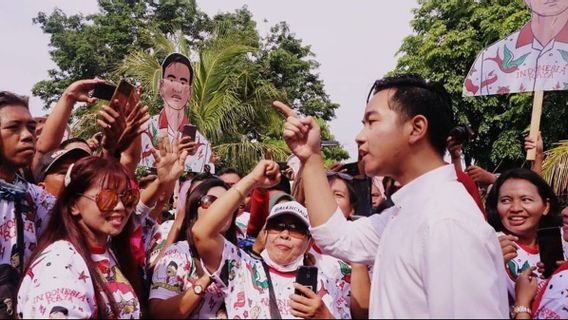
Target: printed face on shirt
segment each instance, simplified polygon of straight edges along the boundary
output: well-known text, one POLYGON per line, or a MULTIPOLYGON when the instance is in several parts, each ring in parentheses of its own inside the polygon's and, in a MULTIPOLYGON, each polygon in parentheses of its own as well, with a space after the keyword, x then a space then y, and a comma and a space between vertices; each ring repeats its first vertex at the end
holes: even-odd
POLYGON ((396 111, 389 109, 389 102, 390 98, 394 93, 395 89, 386 89, 375 94, 366 106, 363 122, 363 128, 357 136, 356 140, 359 147, 359 154, 367 175, 372 176, 380 175, 387 176, 397 176, 401 162, 404 161, 407 156, 408 137, 412 127, 408 121, 403 121, 400 114, 396 111))
POLYGON ((568 0, 525 0, 526 5, 530 8, 532 12, 540 16, 556 16, 561 14, 568 9, 568 0))
POLYGON ((173 63, 166 67, 163 77, 160 81, 160 93, 166 105, 178 110, 184 108, 191 96, 192 92, 191 85, 189 84, 190 74, 189 68, 185 64, 179 63, 173 63))
MULTIPOLYGON (((227 191, 224 187, 217 186, 208 190, 207 195, 212 195, 218 198, 219 198, 227 191)), ((232 219, 227 219, 227 220, 221 231, 223 234, 229 229, 231 225, 232 219)), ((199 205, 198 210, 198 218, 205 214, 207 214, 208 209, 206 209, 199 205)))
MULTIPOLYGON (((87 239, 92 240, 94 239, 99 242, 94 244, 105 243, 109 236, 113 237, 121 233, 135 207, 126 208, 119 196, 119 201, 112 210, 104 212, 100 211, 96 203, 93 199, 95 199, 97 195, 103 188, 99 184, 92 186, 79 197, 76 203, 73 207, 73 214, 80 216, 79 224, 87 236, 87 239)), ((111 189, 123 194, 129 186, 125 185, 111 189)), ((106 185, 104 189, 108 188, 106 185)))
POLYGON ((30 165, 35 151, 35 136, 36 122, 32 117, 29 111, 25 106, 15 105, 10 105, 0 108, 0 163, 3 165, 9 165, 16 168, 21 168, 30 165))
MULTIPOLYGON (((275 262, 281 265, 287 265, 297 260, 301 256, 305 254, 309 247, 310 239, 307 235, 299 236, 294 236, 287 230, 278 231, 267 228, 266 232, 267 236, 265 246, 271 259, 275 262)), ((287 214, 271 219, 271 222, 277 223, 292 224, 303 227, 306 225, 299 218, 292 215, 287 214)))
POLYGON ((536 186, 527 180, 511 178, 504 182, 499 191, 497 206, 497 210, 501 218, 502 223, 505 228, 516 235, 522 238, 527 238, 530 240, 535 240, 539 222, 542 216, 547 214, 549 209, 549 203, 547 199, 542 199, 536 186))
POLYGON ((354 209, 351 205, 350 200, 350 196, 348 188, 345 181, 339 178, 332 178, 327 180, 328 181, 332 191, 337 204, 346 218, 350 216, 354 213, 354 209))

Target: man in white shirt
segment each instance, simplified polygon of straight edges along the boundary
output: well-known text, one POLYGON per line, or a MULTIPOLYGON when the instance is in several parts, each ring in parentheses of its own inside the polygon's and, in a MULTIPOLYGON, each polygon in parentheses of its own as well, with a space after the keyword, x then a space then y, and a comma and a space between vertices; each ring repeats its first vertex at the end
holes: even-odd
POLYGON ((311 117, 298 119, 290 108, 278 101, 273 104, 288 116, 284 129, 284 137, 291 150, 302 161, 304 188, 314 241, 327 253, 341 259, 359 263, 374 264, 369 313, 369 318, 508 318, 508 305, 506 284, 501 276, 504 271, 501 250, 494 232, 482 217, 477 206, 457 178, 454 168, 443 161, 447 137, 452 125, 451 101, 442 87, 430 84, 418 76, 404 75, 375 81, 372 91, 374 95, 367 105, 363 121, 364 127, 356 138, 366 174, 389 176, 401 183, 402 187, 392 198, 395 206, 386 210, 384 214, 359 219, 353 222, 347 221, 338 209, 328 186, 320 148, 320 128, 311 117))

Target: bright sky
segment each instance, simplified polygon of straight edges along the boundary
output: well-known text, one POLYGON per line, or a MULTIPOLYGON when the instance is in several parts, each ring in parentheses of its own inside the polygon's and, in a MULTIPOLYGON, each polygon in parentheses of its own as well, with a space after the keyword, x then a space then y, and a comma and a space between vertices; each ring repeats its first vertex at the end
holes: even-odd
MULTIPOLYGON (((331 122, 332 132, 340 143, 348 150, 352 159, 356 159, 357 149, 354 139, 360 129, 367 93, 373 81, 393 69, 396 63, 395 55, 404 37, 411 34, 410 21, 412 17, 411 9, 417 6, 416 0, 379 1, 373 0, 346 1, 342 0, 290 0, 286 1, 268 0, 197 0, 198 6, 210 16, 221 11, 232 11, 246 4, 257 22, 261 35, 265 35, 271 26, 285 20, 298 38, 302 39, 304 44, 309 44, 320 64, 319 73, 332 100, 340 104, 336 119, 331 122)), ((97 0, 41 0, 20 0, 16 1, 0 1, 0 26, 4 44, 0 52, 0 90, 10 90, 20 94, 31 95, 31 87, 38 81, 48 78, 47 70, 55 67, 49 56, 49 37, 42 32, 38 25, 32 25, 32 19, 40 10, 49 13, 57 6, 68 15, 78 13, 89 14, 98 11, 97 0)), ((41 99, 31 97, 31 106, 33 115, 43 114, 41 99)))

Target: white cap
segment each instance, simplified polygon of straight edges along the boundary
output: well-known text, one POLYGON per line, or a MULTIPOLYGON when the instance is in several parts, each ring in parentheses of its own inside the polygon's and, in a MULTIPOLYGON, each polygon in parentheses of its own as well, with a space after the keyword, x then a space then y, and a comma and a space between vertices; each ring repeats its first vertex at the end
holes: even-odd
POLYGON ((309 219, 308 216, 307 209, 299 203, 295 201, 290 201, 278 204, 273 207, 267 219, 268 220, 275 218, 284 214, 290 214, 295 216, 301 219, 305 223, 307 227, 310 227, 309 219))

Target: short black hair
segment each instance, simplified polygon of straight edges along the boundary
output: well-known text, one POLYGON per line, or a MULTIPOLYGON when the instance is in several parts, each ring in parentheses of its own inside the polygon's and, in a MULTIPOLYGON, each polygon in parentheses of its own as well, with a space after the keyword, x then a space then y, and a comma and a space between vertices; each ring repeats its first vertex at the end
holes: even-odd
POLYGON ((497 231, 506 231, 501 221, 501 218, 497 210, 497 207, 500 189, 505 182, 510 179, 521 179, 529 182, 536 186, 539 194, 543 201, 549 201, 550 206, 548 214, 544 216, 542 216, 539 222, 539 228, 554 227, 563 225, 559 215, 560 209, 558 199, 552 188, 549 185, 540 175, 533 171, 525 168, 516 168, 503 172, 498 178, 487 196, 486 203, 486 207, 488 214, 488 223, 497 231))
POLYGON ((29 109, 29 98, 26 96, 21 96, 9 91, 0 91, 0 108, 5 107, 3 106, 14 105, 23 106, 28 109, 29 109))
POLYGON ((219 177, 220 177, 225 174, 234 174, 238 175, 241 180, 244 176, 244 174, 238 169, 234 167, 226 167, 228 168, 224 168, 217 173, 216 175, 219 177))
POLYGON ((69 144, 78 142, 87 144, 88 145, 87 141, 85 139, 78 137, 74 137, 67 139, 62 142, 61 141, 60 148, 63 149, 69 145, 69 144))
POLYGON ((418 115, 422 115, 428 120, 428 139, 437 152, 443 156, 446 151, 447 139, 454 122, 451 98, 441 83, 433 82, 428 82, 423 78, 416 74, 400 74, 375 81, 369 93, 367 103, 372 95, 387 89, 396 89, 394 94, 390 97, 388 105, 390 109, 398 112, 408 119, 418 115))
POLYGON ((185 65, 188 67, 190 75, 189 76, 189 82, 190 86, 192 84, 193 76, 193 69, 191 65, 189 58, 184 55, 180 53, 172 53, 166 57, 162 64, 162 77, 163 79, 165 75, 165 71, 168 66, 174 63, 180 63, 185 65))
POLYGON ((358 197, 357 192, 354 186, 352 181, 347 180, 338 175, 331 175, 333 176, 328 176, 328 180, 330 183, 335 180, 340 180, 344 182, 348 191, 350 206, 355 210, 357 209, 357 205, 359 200, 358 197))

